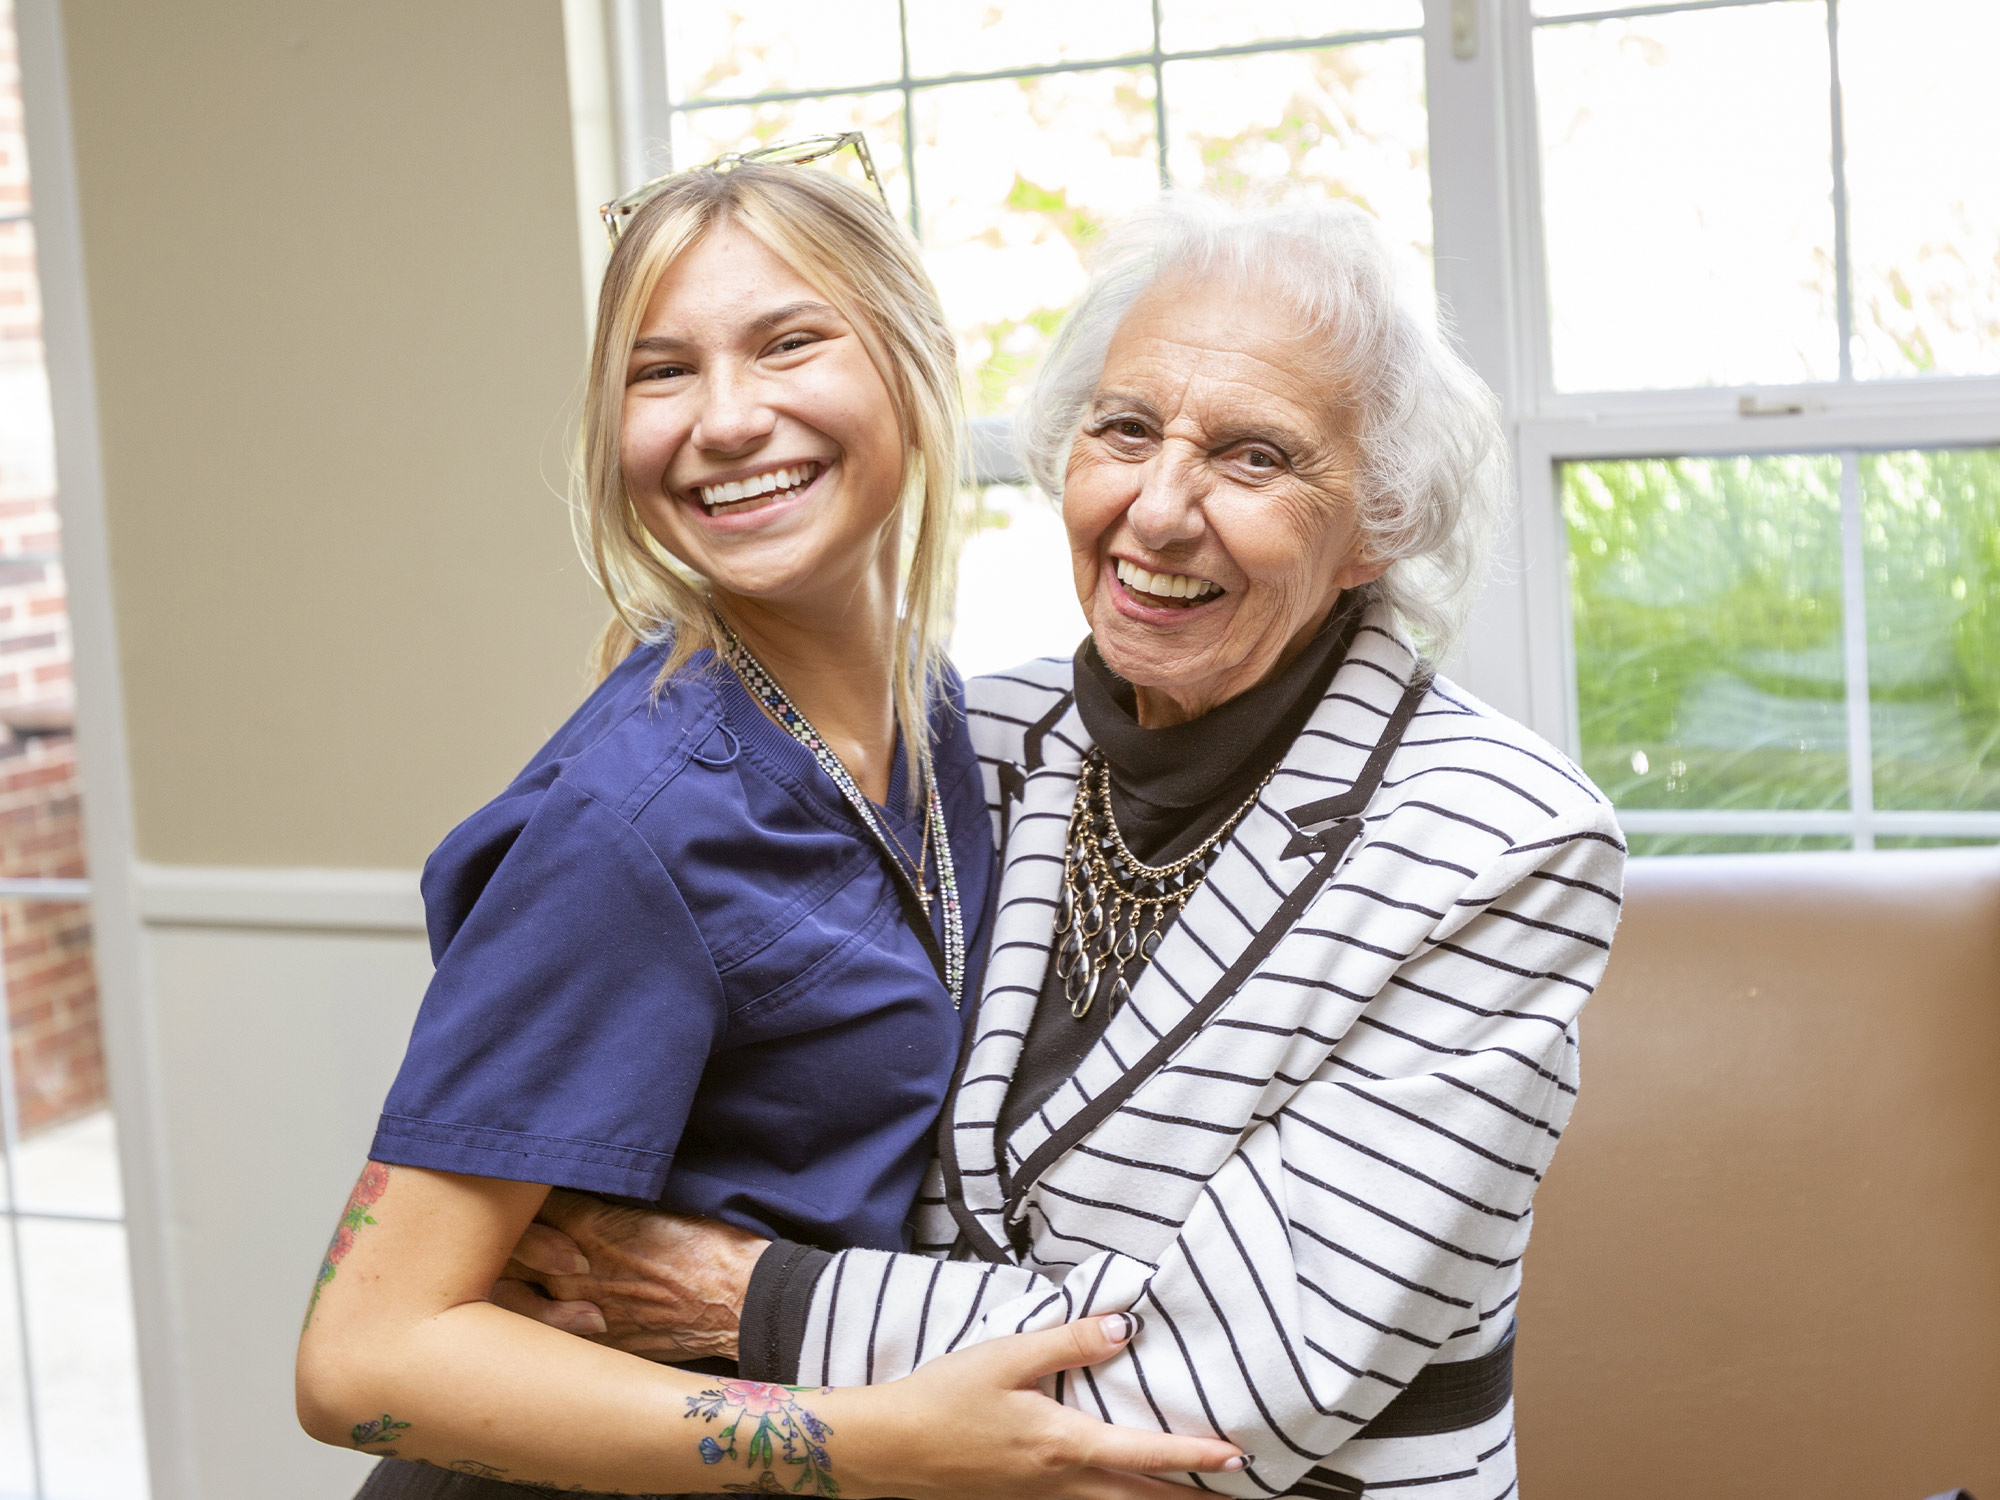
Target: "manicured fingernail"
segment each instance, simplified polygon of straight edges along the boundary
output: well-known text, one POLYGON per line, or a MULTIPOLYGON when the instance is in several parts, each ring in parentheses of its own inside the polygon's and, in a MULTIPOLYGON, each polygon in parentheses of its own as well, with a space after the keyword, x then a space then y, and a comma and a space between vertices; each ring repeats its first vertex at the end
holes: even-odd
POLYGON ((607 1323, 600 1311, 594 1311, 578 1314, 576 1331, 585 1334, 602 1334, 607 1332, 607 1323))
POLYGON ((562 1258, 562 1264, 557 1268, 557 1273, 575 1276, 585 1276, 590 1274, 590 1267, 586 1258, 580 1252, 571 1252, 562 1258))
POLYGON ((1103 1317, 1101 1321, 1103 1329, 1108 1339, 1115 1344, 1121 1344, 1127 1342, 1136 1330, 1135 1318, 1125 1313, 1114 1313, 1103 1317))
POLYGON ((1247 1468, 1254 1460, 1254 1454, 1243 1454, 1226 1461, 1222 1467, 1225 1472, 1239 1472, 1247 1468))

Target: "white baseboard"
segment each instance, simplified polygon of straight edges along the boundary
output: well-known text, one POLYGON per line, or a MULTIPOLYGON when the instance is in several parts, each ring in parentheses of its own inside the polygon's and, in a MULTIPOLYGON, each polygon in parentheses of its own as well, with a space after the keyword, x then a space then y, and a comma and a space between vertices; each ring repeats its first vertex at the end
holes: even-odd
POLYGON ((256 868, 168 865, 137 861, 132 869, 139 916, 149 926, 204 926, 422 933, 425 921, 416 871, 384 869, 256 868))

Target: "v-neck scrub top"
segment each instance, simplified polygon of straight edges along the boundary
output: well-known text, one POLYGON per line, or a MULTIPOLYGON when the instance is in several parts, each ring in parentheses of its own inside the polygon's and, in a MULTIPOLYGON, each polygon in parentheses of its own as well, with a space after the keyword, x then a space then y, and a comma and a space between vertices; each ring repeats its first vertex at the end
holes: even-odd
MULTIPOLYGON (((654 697, 664 647, 629 656, 501 795, 452 831, 426 865, 422 885, 435 971, 370 1151, 381 1162, 573 1188, 720 1219, 761 1234, 827 1247, 900 1248, 962 1039, 962 1020, 910 920, 883 853, 810 753, 760 711, 733 673, 701 651, 654 697)), ((967 1004, 978 993, 995 871, 991 828, 956 679, 930 730, 967 930, 967 1004)), ((912 854, 920 847, 922 822, 903 814, 905 771, 898 753, 886 819, 912 854)))

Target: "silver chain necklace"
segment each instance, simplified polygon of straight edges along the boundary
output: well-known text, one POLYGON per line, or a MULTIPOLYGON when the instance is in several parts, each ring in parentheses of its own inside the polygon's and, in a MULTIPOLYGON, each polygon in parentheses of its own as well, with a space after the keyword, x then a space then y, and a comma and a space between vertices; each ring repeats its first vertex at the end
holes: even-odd
POLYGON ((1101 988, 1108 988, 1110 1006, 1121 1007, 1131 996, 1124 970, 1135 959, 1151 962, 1167 925, 1205 881, 1223 842, 1255 804, 1277 766, 1264 776, 1243 803, 1195 849, 1171 863, 1154 866, 1139 861, 1127 847, 1110 808, 1110 772, 1101 751, 1093 750, 1083 764, 1068 828, 1062 896, 1054 926, 1058 940, 1054 961, 1074 1018, 1085 1018, 1101 988))
MULTIPOLYGON (((931 902, 920 865, 913 880, 906 866, 907 854, 898 857, 899 846, 839 758, 770 673, 721 617, 715 616, 724 637, 724 657, 753 698, 815 758, 870 833, 901 883, 914 893, 920 911, 928 918, 931 902)), ((943 939, 944 981, 956 1010, 962 1003, 966 967, 966 944, 959 892, 940 794, 934 776, 928 789, 926 837, 937 850, 938 894, 943 906, 943 939)))

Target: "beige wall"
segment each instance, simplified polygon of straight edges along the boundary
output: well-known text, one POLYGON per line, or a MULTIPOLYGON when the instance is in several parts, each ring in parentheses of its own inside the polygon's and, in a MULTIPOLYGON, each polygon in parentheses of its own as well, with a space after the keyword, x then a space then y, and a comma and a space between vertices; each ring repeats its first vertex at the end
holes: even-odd
POLYGON ((495 792, 579 696, 582 653, 599 612, 570 544, 560 502, 564 429, 584 353, 561 7, 553 0, 174 0, 68 0, 64 8, 116 607, 140 857, 182 864, 415 866, 455 820, 495 792))

